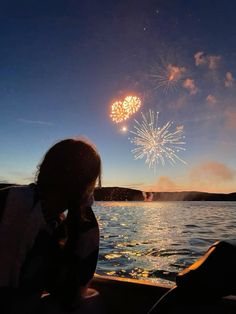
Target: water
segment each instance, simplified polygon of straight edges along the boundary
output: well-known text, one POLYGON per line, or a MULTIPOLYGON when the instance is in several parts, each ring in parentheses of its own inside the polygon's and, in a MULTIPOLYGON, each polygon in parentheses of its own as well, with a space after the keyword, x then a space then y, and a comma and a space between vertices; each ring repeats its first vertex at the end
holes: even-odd
POLYGON ((236 239, 236 202, 95 202, 94 211, 98 219, 100 227, 100 252, 97 270, 98 274, 119 276, 174 284, 176 274, 183 269, 198 259, 208 248, 212 244, 218 240, 231 240, 236 239))

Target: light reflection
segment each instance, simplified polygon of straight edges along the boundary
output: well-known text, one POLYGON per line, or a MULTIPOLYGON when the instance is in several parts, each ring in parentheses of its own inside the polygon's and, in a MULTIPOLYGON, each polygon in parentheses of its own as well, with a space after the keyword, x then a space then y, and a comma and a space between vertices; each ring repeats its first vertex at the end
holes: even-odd
MULTIPOLYGON (((111 246, 110 252, 105 251, 102 265, 108 267, 104 262, 109 263, 109 269, 106 274, 133 278, 148 279, 153 281, 157 280, 153 271, 157 269, 163 269, 168 271, 167 265, 175 263, 176 257, 164 256, 159 256, 159 252, 168 248, 171 244, 168 233, 173 231, 165 217, 167 208, 166 203, 149 202, 99 202, 99 208, 103 210, 103 214, 100 212, 101 217, 108 222, 106 228, 104 238, 101 237, 102 247, 106 247, 108 242, 111 246)), ((159 278, 158 281, 164 280, 166 282, 167 279, 159 278)))
POLYGON ((102 225, 100 245, 100 254, 97 272, 101 274, 107 274, 107 272, 114 272, 113 276, 119 276, 140 279, 147 279, 152 281, 170 283, 174 284, 175 276, 178 272, 198 259, 215 240, 222 234, 222 230, 226 233, 232 230, 228 228, 229 222, 235 221, 235 213, 234 206, 232 207, 212 202, 210 206, 206 208, 206 202, 198 203, 200 202, 97 202, 95 208, 95 214, 99 212, 99 225, 102 225), (226 221, 221 220, 223 210, 225 213, 226 221), (114 216, 116 219, 111 221, 114 216))

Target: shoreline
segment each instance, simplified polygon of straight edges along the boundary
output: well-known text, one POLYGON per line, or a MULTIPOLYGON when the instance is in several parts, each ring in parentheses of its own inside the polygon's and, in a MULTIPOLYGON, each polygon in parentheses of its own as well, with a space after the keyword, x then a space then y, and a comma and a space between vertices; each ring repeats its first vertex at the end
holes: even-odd
MULTIPOLYGON (((94 192, 94 197, 95 201, 144 201, 148 202, 159 201, 236 201, 236 192, 228 193, 214 193, 195 191, 166 192, 145 192, 140 190, 128 188, 120 187, 104 187, 100 188, 96 188, 94 192)), ((0 189, 17 184, 4 183, 0 183, 0 189)))

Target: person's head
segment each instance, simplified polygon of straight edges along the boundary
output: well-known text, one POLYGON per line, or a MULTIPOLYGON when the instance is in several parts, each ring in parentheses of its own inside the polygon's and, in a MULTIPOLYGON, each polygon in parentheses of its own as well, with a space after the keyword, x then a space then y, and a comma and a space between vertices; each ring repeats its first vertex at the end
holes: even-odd
POLYGON ((84 201, 92 194, 97 180, 100 186, 101 182, 101 160, 99 155, 94 146, 85 140, 79 139, 66 139, 57 143, 48 150, 38 168, 38 174, 37 172, 36 182, 42 192, 49 194, 51 193, 59 195, 70 202, 76 200, 82 203, 84 201))

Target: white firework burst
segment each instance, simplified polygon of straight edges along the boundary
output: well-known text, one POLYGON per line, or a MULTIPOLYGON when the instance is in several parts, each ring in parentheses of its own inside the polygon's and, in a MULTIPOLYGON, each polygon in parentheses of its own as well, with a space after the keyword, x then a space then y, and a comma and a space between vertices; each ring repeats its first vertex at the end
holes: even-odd
POLYGON ((171 127, 173 127, 173 122, 169 121, 163 127, 158 127, 158 120, 159 112, 154 112, 151 110, 149 110, 149 115, 145 115, 141 112, 142 118, 141 122, 135 120, 134 130, 129 132, 135 135, 130 140, 132 144, 138 146, 132 150, 135 159, 141 159, 146 158, 145 163, 149 164, 149 168, 155 168, 160 162, 164 167, 166 159, 171 165, 175 165, 177 161, 179 161, 185 164, 187 163, 177 155, 181 151, 185 151, 184 145, 186 144, 184 140, 184 134, 183 127, 177 127, 175 131, 171 132, 171 127))

